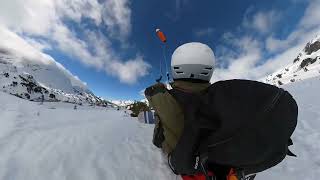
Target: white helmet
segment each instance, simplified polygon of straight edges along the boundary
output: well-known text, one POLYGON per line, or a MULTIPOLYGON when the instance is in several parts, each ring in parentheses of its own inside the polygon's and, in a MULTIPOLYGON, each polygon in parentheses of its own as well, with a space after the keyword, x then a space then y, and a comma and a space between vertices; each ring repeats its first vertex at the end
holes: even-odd
POLYGON ((214 54, 211 48, 204 44, 197 42, 190 42, 192 43, 187 43, 180 46, 175 50, 172 56, 171 63, 171 67, 173 79, 187 79, 185 78, 194 79, 198 79, 208 81, 210 81, 214 68, 215 58, 214 54))

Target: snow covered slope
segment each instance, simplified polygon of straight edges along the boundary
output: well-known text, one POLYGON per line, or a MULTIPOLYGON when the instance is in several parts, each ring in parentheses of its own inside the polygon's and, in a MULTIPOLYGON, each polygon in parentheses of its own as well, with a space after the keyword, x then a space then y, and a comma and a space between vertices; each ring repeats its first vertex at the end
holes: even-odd
POLYGON ((261 80, 264 82, 275 85, 281 85, 290 83, 318 76, 320 76, 320 36, 317 37, 308 43, 305 47, 302 52, 300 52, 298 56, 294 59, 292 63, 268 76, 261 80))
POLYGON ((1 156, 0 161, 0 180, 7 180, 123 180, 166 180, 175 179, 175 177, 168 168, 166 164, 166 160, 158 149, 152 145, 152 137, 153 129, 152 125, 142 124, 125 113, 125 111, 118 111, 101 107, 79 106, 76 111, 71 103, 53 102, 45 102, 42 106, 37 103, 28 101, 0 92, 0 152, 1 156))
POLYGON ((49 57, 28 57, 17 52, 11 51, 8 49, 0 48, 0 90, 22 98, 34 101, 56 101, 62 101, 80 104, 86 103, 106 106, 107 102, 102 100, 89 91, 86 85, 74 76, 61 65, 49 57))
POLYGON ((320 97, 319 93, 320 87, 320 77, 313 78, 290 84, 282 87, 287 90, 293 95, 297 102, 299 107, 298 124, 293 136, 294 145, 290 148, 297 156, 297 158, 292 157, 288 157, 281 163, 279 165, 259 174, 256 180, 318 180, 320 176, 320 140, 320 97))

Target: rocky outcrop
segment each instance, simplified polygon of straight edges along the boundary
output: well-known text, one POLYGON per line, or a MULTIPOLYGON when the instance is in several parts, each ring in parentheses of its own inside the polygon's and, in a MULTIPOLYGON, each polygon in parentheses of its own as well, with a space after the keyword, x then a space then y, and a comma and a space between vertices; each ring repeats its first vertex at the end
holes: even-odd
POLYGON ((311 55, 313 53, 318 51, 319 49, 320 51, 320 41, 316 41, 313 43, 307 43, 307 44, 304 50, 305 51, 307 55, 311 55))

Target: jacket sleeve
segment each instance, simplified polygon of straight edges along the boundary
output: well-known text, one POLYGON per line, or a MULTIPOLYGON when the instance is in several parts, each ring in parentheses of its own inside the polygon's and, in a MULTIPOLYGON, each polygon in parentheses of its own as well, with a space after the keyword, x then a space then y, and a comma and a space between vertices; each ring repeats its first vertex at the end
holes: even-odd
POLYGON ((156 121, 153 135, 153 143, 156 147, 161 148, 162 148, 162 143, 164 140, 164 136, 163 131, 164 131, 160 120, 158 115, 155 112, 155 117, 156 121))
MULTIPOLYGON (((155 112, 155 124, 153 136, 153 143, 156 147, 161 148, 162 148, 162 143, 164 140, 163 127, 159 116, 157 112, 155 112)), ((164 86, 163 84, 159 83, 158 83, 150 87, 148 87, 145 91, 145 95, 149 102, 150 106, 154 109, 156 109, 156 107, 154 107, 152 99, 153 96, 159 93, 163 93, 165 91, 164 86)))
POLYGON ((164 84, 158 83, 150 87, 145 90, 145 95, 149 102, 150 107, 154 109, 157 116, 158 121, 155 127, 154 133, 154 140, 159 139, 163 140, 162 147, 163 151, 167 154, 171 152, 174 147, 175 147, 183 128, 183 114, 182 110, 178 104, 168 91, 164 84))

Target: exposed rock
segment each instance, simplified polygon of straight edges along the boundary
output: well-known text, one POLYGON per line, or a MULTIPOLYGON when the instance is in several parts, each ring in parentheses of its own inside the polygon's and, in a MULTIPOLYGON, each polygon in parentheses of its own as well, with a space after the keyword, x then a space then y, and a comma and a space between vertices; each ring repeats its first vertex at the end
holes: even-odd
POLYGON ((22 95, 20 95, 16 93, 17 94, 12 94, 12 95, 16 96, 20 98, 23 98, 22 95))
POLYGON ((317 60, 317 58, 311 59, 313 58, 308 58, 306 59, 305 59, 301 62, 300 67, 301 69, 307 66, 316 62, 317 60))
POLYGON ((320 48, 320 42, 318 41, 317 41, 313 43, 307 43, 307 44, 304 50, 308 55, 312 54, 314 52, 318 51, 320 48))
POLYGON ((293 63, 297 62, 301 59, 298 57, 294 59, 293 63))
POLYGON ((24 96, 28 99, 30 99, 30 95, 27 93, 25 93, 24 96))
POLYGON ((9 72, 8 74, 7 72, 3 74, 6 78, 9 78, 9 72))
POLYGON ((49 94, 49 97, 53 99, 55 99, 57 97, 53 94, 49 94))

